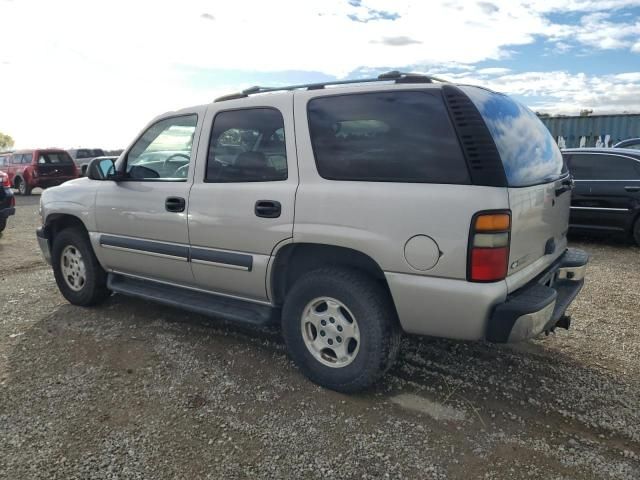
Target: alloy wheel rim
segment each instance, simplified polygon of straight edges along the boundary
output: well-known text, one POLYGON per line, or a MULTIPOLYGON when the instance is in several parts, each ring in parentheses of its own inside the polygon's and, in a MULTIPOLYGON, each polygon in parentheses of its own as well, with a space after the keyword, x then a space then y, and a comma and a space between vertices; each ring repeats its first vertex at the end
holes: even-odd
POLYGON ((60 260, 61 271, 66 284, 74 291, 80 291, 86 283, 86 270, 84 261, 82 255, 76 247, 72 245, 68 245, 63 249, 60 260))
POLYGON ((331 297, 318 297, 309 302, 303 311, 301 319, 301 331, 305 345, 314 358, 324 365, 333 368, 342 368, 352 363, 358 354, 360 345, 360 335, 357 321, 351 311, 340 301, 331 297))

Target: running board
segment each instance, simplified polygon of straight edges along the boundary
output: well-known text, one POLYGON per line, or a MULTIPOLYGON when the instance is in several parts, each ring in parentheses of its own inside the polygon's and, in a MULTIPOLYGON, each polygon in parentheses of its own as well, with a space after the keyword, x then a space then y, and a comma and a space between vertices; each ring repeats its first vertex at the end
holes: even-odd
POLYGON ((279 309, 266 305, 262 305, 219 295, 189 289, 157 282, 129 277, 120 274, 108 273, 107 286, 111 291, 129 296, 140 298, 205 315, 225 319, 230 321, 258 326, 263 326, 275 322, 279 316, 279 309))

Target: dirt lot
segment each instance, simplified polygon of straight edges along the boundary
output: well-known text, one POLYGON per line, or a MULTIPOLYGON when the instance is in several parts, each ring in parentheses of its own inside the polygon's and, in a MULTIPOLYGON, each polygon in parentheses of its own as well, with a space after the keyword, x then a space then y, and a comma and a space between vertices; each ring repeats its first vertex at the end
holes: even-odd
POLYGON ((0 241, 0 479, 137 478, 417 478, 640 479, 640 250, 618 239, 582 239, 573 243, 593 254, 588 283, 571 310, 575 322, 571 331, 510 347, 422 338, 404 338, 400 360, 374 391, 352 397, 326 391, 306 381, 288 359, 277 331, 240 329, 215 320, 117 296, 97 309, 71 307, 58 293, 51 272, 40 258, 34 235, 39 197, 19 198, 17 212, 0 241))

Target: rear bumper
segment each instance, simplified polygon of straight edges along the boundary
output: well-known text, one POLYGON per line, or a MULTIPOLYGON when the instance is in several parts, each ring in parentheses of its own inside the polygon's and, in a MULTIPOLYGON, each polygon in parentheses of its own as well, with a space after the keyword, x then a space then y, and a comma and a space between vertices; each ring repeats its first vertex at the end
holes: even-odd
POLYGON ((45 261, 49 264, 51 264, 51 257, 50 246, 47 231, 43 227, 39 227, 36 231, 36 235, 38 243, 45 261))
POLYGON ((51 178, 43 177, 39 177, 36 179, 32 179, 29 183, 30 188, 47 188, 57 186, 62 184, 70 180, 77 178, 77 176, 67 176, 63 177, 55 177, 51 178))
POLYGON ((560 325, 568 328, 569 320, 565 316, 565 312, 582 288, 589 258, 586 252, 576 249, 568 249, 553 265, 531 282, 507 297, 505 301, 495 306, 487 324, 486 340, 493 342, 501 343, 522 341, 536 336, 545 331, 549 331, 560 325))
POLYGON ((15 208, 13 207, 9 207, 7 208, 0 208, 0 218, 6 218, 15 214, 15 208))

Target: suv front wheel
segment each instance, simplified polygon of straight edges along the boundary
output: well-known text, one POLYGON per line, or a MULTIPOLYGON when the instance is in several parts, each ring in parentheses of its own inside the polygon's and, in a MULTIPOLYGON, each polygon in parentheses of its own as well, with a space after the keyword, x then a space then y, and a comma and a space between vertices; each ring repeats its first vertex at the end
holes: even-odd
POLYGON ((107 275, 98 262, 86 233, 77 227, 63 230, 54 237, 52 252, 52 264, 57 285, 65 298, 72 304, 82 306, 88 306, 96 304, 108 297, 110 293, 106 286, 107 275))
POLYGON ((367 388, 383 375, 393 363, 399 350, 400 334, 396 312, 388 292, 375 280, 357 271, 340 268, 326 268, 307 273, 296 282, 287 295, 283 309, 282 322, 283 335, 290 354, 295 363, 306 376, 319 385, 341 392, 353 392, 367 388))
POLYGON ((31 188, 25 180, 19 177, 15 179, 15 187, 18 191, 19 194, 22 195, 26 196, 31 195, 32 190, 31 188))

